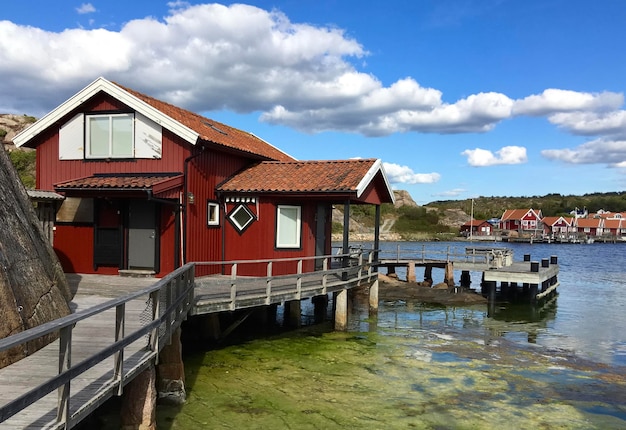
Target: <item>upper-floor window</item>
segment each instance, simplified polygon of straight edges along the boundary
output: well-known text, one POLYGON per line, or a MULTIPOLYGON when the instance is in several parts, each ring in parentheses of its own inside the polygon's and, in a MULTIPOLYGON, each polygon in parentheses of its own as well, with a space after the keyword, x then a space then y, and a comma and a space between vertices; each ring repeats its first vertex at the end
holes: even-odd
POLYGON ((86 158, 132 158, 134 155, 134 114, 107 114, 105 115, 91 115, 87 116, 86 133, 87 138, 86 153, 86 158))

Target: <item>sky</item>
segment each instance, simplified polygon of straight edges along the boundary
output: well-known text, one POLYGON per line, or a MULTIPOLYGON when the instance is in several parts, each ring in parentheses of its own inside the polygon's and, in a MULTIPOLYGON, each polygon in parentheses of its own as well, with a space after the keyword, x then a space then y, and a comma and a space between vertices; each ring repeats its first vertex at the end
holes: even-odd
POLYGON ((382 2, 363 0, 287 0, 209 3, 197 1, 119 0, 70 1, 26 0, 3 2, 0 8, 0 112, 43 116, 100 76, 257 135, 299 160, 380 158, 393 189, 407 190, 418 204, 483 196, 539 196, 552 193, 581 195, 596 192, 620 192, 626 188, 626 111, 624 101, 626 86, 626 3, 622 0, 389 0, 382 2))

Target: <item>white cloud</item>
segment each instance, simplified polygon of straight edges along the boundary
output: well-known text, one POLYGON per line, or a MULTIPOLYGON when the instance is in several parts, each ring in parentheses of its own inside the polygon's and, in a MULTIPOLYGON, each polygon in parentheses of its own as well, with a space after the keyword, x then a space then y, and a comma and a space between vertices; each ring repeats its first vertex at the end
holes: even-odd
POLYGON ((610 167, 622 167, 626 166, 626 140, 613 140, 601 138, 584 143, 573 149, 550 149, 541 151, 542 156, 549 159, 559 161, 570 164, 605 164, 610 167))
POLYGON ((536 95, 532 95, 520 100, 516 100, 513 106, 513 114, 518 115, 543 116, 557 113, 579 111, 601 111, 614 110, 620 107, 624 102, 624 98, 623 94, 611 92, 593 93, 554 89, 546 89, 542 94, 536 95))
POLYGON ((438 193, 433 194, 433 196, 438 197, 456 197, 466 192, 468 190, 461 188, 456 188, 456 189, 445 191, 438 193))
MULTIPOLYGON (((242 4, 191 4, 185 1, 173 0, 168 3, 169 14, 161 19, 147 17, 128 21, 119 31, 71 29, 56 33, 0 20, 0 111, 41 116, 100 75, 145 93, 197 112, 225 109, 243 113, 261 112, 260 120, 312 133, 331 130, 377 136, 406 132, 447 134, 490 131, 500 122, 518 115, 550 115, 550 121, 571 133, 600 133, 622 127, 615 109, 623 103, 623 95, 614 93, 584 93, 553 89, 517 101, 497 92, 477 93, 455 101, 444 101, 441 90, 422 86, 414 78, 406 77, 385 86, 376 76, 356 69, 369 54, 363 46, 341 29, 291 22, 285 14, 242 4), (572 114, 595 112, 599 119, 577 120, 572 114)), ((91 3, 84 3, 76 11, 89 14, 97 9, 91 3)), ((504 155, 493 158, 509 163, 504 155)))
POLYGON ((82 14, 87 14, 96 12, 96 8, 90 3, 83 3, 77 8, 76 9, 77 13, 82 14))
POLYGON ((606 136, 626 136, 626 111, 620 110, 606 113, 585 112, 561 113, 552 115, 548 117, 550 122, 574 134, 579 135, 597 136, 601 135, 606 136))
POLYGON ((396 184, 398 183, 411 184, 434 183, 439 181, 441 175, 437 173, 415 173, 410 167, 392 163, 385 163, 383 165, 388 178, 391 183, 396 184))
POLYGON ((526 163, 527 159, 526 148, 517 146, 506 146, 495 152, 495 154, 491 151, 479 148, 471 150, 469 149, 462 152, 461 154, 467 157, 469 166, 482 167, 497 165, 509 165, 526 163))

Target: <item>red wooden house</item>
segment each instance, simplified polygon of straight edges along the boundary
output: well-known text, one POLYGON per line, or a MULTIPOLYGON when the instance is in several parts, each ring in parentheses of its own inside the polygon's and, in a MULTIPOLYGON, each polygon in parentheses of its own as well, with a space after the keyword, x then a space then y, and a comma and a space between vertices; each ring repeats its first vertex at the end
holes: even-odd
POLYGON ((592 238, 603 235, 603 230, 604 220, 600 218, 577 218, 576 221, 576 226, 578 234, 583 236, 587 238, 592 238))
POLYGON ((37 189, 57 192, 66 197, 56 216, 54 247, 67 273, 117 274, 122 270, 138 270, 163 276, 185 262, 296 257, 331 254, 331 205, 369 204, 378 205, 395 200, 380 160, 299 161, 252 134, 206 118, 109 81, 100 77, 14 138, 16 145, 37 149, 37 189))
POLYGON ((542 221, 544 230, 544 235, 553 238, 568 238, 571 234, 575 232, 574 221, 574 217, 553 216, 551 217, 544 217, 542 221))
POLYGON ((521 234, 527 233, 534 234, 541 233, 543 228, 542 225, 542 215, 541 210, 536 211, 531 208, 529 209, 520 209, 506 210, 501 218, 500 225, 500 229, 503 230, 516 231, 521 234))
POLYGON ((493 227, 488 221, 484 220, 472 220, 467 222, 460 227, 460 232, 462 235, 467 237, 472 236, 489 236, 493 234, 493 227))

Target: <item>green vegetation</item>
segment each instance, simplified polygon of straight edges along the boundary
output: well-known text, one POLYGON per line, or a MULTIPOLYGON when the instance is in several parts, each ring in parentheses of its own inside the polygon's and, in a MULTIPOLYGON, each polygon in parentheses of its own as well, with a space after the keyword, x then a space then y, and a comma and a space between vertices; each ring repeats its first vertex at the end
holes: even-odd
POLYGON ((0 128, 0 140, 4 139, 7 134, 8 134, 7 130, 0 128))
POLYGON ((415 232, 438 233, 449 233, 450 231, 449 227, 439 224, 439 213, 436 211, 427 211, 427 209, 423 207, 402 206, 397 211, 398 216, 393 228, 394 231, 402 235, 415 232))
POLYGON ((16 169, 20 179, 26 188, 34 188, 36 183, 35 180, 36 152, 34 151, 28 151, 14 150, 8 154, 12 163, 16 169))
MULTIPOLYGON (((486 197, 482 196, 474 199, 474 219, 489 219, 493 217, 500 218, 506 209, 518 209, 531 208, 542 211, 544 216, 554 216, 567 215, 577 207, 581 209, 586 207, 590 213, 594 213, 601 209, 616 212, 626 211, 626 192, 612 192, 610 193, 599 193, 585 194, 581 196, 565 195, 554 193, 543 196, 521 197, 486 197)), ((469 214, 471 210, 471 199, 453 201, 439 201, 428 203, 426 207, 435 207, 439 209, 449 209, 460 208, 469 214)))

